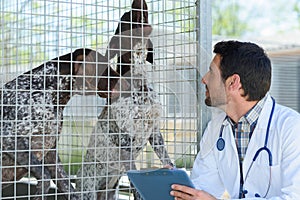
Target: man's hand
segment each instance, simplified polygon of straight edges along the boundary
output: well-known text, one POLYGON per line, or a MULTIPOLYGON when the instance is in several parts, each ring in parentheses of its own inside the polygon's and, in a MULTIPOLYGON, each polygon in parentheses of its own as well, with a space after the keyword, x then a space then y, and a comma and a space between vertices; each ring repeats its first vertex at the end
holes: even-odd
POLYGON ((199 190, 185 186, 176 184, 173 184, 172 186, 172 190, 170 193, 171 195, 175 197, 176 200, 217 200, 215 197, 208 193, 202 190, 199 190))

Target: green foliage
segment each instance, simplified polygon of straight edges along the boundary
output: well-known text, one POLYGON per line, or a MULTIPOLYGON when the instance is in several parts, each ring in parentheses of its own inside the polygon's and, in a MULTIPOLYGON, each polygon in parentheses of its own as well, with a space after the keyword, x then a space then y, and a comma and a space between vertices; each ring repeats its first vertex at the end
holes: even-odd
POLYGON ((24 0, 17 4, 21 5, 18 12, 7 12, 1 13, 0 28, 1 35, 0 40, 0 65, 9 71, 17 65, 24 65, 40 63, 48 59, 48 52, 57 51, 55 45, 65 45, 73 47, 73 43, 77 47, 84 45, 94 48, 103 43, 103 34, 96 34, 102 31, 101 30, 103 26, 103 20, 99 19, 96 20, 97 13, 90 13, 84 14, 75 12, 71 14, 64 7, 60 7, 58 2, 47 2, 49 3, 33 0, 24 0), (50 11, 46 13, 51 12, 51 16, 45 18, 44 11, 46 5, 50 11), (28 10, 31 12, 36 14, 28 16, 28 10), (61 19, 65 21, 58 21, 61 19))
MULTIPOLYGON (((229 1, 214 0, 212 3, 212 22, 213 20, 212 29, 212 33, 215 35, 238 36, 243 35, 246 31, 250 30, 246 21, 242 21, 239 17, 240 12, 241 8, 238 3, 229 1)), ((191 32, 195 30, 197 21, 196 10, 197 8, 192 4, 189 6, 183 6, 182 2, 173 2, 174 3, 169 2, 168 6, 173 9, 166 10, 167 16, 175 16, 175 27, 181 27, 179 31, 186 32, 191 32)))
POLYGON ((212 6, 212 22, 213 20, 212 31, 213 35, 217 35, 236 36, 240 36, 244 34, 248 29, 248 27, 247 22, 244 22, 239 19, 240 6, 235 2, 231 3, 227 1, 215 0, 214 0, 212 6))
POLYGON ((176 8, 175 12, 176 20, 180 25, 180 26, 183 32, 190 32, 194 31, 196 27, 196 22, 195 24, 196 18, 196 7, 193 5, 189 7, 182 7, 179 2, 176 2, 176 8))
MULTIPOLYGON (((0 23, 0 28, 2 37, 0 39, 0 55, 2 59, 0 59, 0 63, 1 67, 12 68, 13 66, 41 62, 45 58, 45 54, 41 48, 41 43, 38 39, 36 43, 28 44, 30 41, 28 38, 32 35, 36 35, 37 38, 45 32, 40 25, 33 25, 30 31, 23 28, 28 26, 28 20, 26 20, 26 15, 22 15, 21 11, 17 13, 13 12, 8 12, 2 15, 3 17, 0 23), (18 28, 19 30, 15 29, 18 28)), ((34 3, 34 8, 38 6, 38 3, 34 3)), ((27 5, 28 1, 23 4, 23 5, 27 5)), ((25 9, 22 5, 21 9, 25 9)))
MULTIPOLYGON (((102 34, 98 34, 102 28, 104 23, 104 20, 99 19, 97 20, 92 19, 91 17, 85 16, 76 16, 78 17, 73 17, 71 20, 72 25, 72 29, 77 32, 81 32, 86 34, 85 35, 86 45, 91 46, 91 48, 97 49, 98 45, 103 43, 103 38, 102 34)), ((72 43, 75 44, 77 44, 81 38, 82 37, 73 37, 72 39, 72 43)))
POLYGON ((182 157, 175 160, 175 166, 178 168, 182 168, 191 169, 193 167, 194 159, 195 161, 195 156, 189 155, 183 155, 182 157))
POLYGON ((298 24, 298 29, 300 29, 300 2, 296 1, 298 2, 295 2, 293 7, 293 11, 296 12, 297 16, 298 24))

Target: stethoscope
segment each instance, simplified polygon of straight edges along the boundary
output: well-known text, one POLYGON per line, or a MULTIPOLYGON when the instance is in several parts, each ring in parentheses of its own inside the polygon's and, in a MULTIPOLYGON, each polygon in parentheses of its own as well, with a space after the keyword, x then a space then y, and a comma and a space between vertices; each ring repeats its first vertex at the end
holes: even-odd
MULTIPOLYGON (((265 195, 262 197, 264 198, 266 197, 269 191, 271 183, 271 174, 272 158, 272 154, 270 150, 267 146, 269 136, 269 132, 272 119, 274 111, 275 105, 275 101, 272 96, 272 107, 270 115, 268 122, 265 139, 264 146, 258 149, 253 158, 250 166, 246 174, 244 183, 247 179, 248 178, 249 172, 252 167, 253 164, 256 160, 259 155, 262 151, 266 151, 268 155, 269 165, 269 181, 267 191, 265 195)), ((222 137, 223 130, 225 125, 225 123, 223 123, 220 129, 219 139, 217 141, 216 146, 219 151, 223 151, 225 147, 225 141, 222 137)), ((255 197, 260 197, 260 195, 259 194, 255 194, 255 197)), ((224 121, 227 120, 227 116, 224 120, 224 121)))

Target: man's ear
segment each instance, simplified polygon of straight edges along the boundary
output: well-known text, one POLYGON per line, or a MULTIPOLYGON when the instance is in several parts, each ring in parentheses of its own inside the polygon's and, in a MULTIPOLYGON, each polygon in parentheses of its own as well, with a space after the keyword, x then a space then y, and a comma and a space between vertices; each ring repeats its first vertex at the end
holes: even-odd
POLYGON ((240 76, 237 74, 233 74, 233 75, 227 78, 225 82, 226 87, 230 90, 239 90, 241 87, 240 76))

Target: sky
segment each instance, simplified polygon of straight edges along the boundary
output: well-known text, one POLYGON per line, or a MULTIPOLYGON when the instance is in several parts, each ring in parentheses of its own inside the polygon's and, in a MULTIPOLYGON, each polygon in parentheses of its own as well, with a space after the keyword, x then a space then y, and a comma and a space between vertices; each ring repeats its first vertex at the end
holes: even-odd
POLYGON ((293 4, 297 1, 300 6, 300 0, 288 0, 290 1, 282 0, 237 0, 242 7, 243 11, 240 18, 249 20, 249 24, 256 29, 256 34, 263 36, 271 35, 275 34, 279 32, 287 32, 294 31, 298 25, 296 12, 291 12, 293 4))

